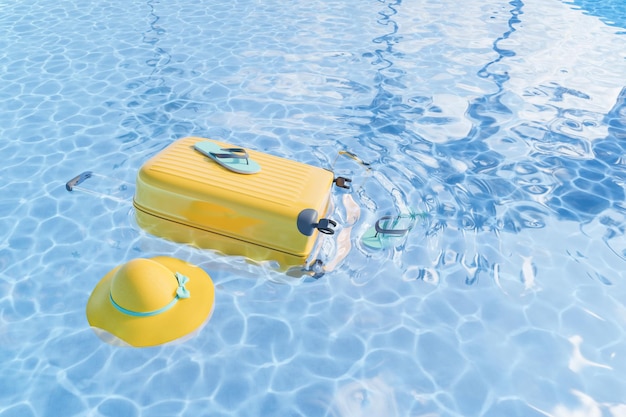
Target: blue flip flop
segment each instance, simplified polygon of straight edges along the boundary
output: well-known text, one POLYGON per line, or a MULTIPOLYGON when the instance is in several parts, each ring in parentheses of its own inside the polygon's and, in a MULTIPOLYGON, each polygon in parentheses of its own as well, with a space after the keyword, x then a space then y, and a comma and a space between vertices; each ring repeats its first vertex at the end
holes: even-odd
POLYGON ((407 226, 402 224, 404 219, 413 220, 409 217, 403 216, 393 216, 389 215, 379 218, 374 226, 368 229, 364 234, 361 239, 363 245, 371 249, 385 249, 395 244, 409 232, 413 225, 411 220, 407 226))
POLYGON ((194 148, 201 153, 210 158, 225 168, 237 173, 244 174, 253 174, 258 173, 261 169, 260 165, 255 161, 249 159, 248 153, 242 148, 223 148, 219 145, 210 141, 203 141, 195 143, 194 148))

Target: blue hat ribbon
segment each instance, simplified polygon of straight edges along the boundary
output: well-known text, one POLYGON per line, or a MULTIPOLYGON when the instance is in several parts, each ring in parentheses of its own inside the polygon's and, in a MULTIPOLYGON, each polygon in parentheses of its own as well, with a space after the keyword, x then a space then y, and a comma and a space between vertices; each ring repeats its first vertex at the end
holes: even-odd
POLYGON ((146 317, 158 315, 172 308, 178 301, 180 299, 190 298, 190 292, 184 285, 189 282, 189 278, 182 274, 176 272, 175 277, 178 283, 178 286, 176 290, 176 295, 173 300, 163 307, 159 309, 147 312, 138 312, 126 309, 115 302, 111 293, 109 294, 112 305, 119 311, 127 315, 138 317, 146 317))
POLYGON ((185 287, 185 285, 189 280, 189 278, 184 275, 183 275, 176 271, 175 276, 179 285, 176 291, 177 298, 181 299, 184 298, 189 298, 190 294, 189 290, 185 287))

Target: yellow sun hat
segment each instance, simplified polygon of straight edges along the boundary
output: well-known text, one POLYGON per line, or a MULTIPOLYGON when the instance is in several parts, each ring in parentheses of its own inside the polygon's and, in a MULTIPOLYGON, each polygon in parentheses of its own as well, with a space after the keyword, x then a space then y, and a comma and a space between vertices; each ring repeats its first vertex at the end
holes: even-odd
POLYGON ((139 347, 155 346, 169 342, 191 333, 207 321, 213 311, 215 294, 212 281, 208 274, 198 267, 176 258, 161 256, 152 258, 137 258, 113 269, 97 284, 87 303, 86 313, 89 324, 98 331, 103 330, 132 346, 139 347))

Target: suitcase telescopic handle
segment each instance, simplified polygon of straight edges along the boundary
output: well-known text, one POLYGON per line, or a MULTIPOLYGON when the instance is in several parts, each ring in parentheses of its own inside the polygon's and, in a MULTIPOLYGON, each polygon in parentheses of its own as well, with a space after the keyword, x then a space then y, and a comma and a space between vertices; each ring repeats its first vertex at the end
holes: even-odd
POLYGON ((82 173, 73 178, 66 183, 66 190, 72 192, 73 188, 92 176, 94 174, 90 171, 86 171, 82 173))

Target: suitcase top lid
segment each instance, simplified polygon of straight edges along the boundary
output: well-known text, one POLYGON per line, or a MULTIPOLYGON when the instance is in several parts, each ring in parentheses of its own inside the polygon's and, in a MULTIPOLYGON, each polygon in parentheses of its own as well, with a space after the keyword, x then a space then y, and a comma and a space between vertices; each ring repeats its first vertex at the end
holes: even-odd
MULTIPOLYGON (((306 209, 315 210, 321 218, 327 210, 330 192, 334 177, 331 171, 246 148, 250 159, 258 163, 261 168, 259 172, 252 174, 242 174, 231 171, 194 149, 196 143, 208 139, 195 137, 188 137, 175 142, 146 162, 139 172, 135 200, 136 206, 160 216, 208 230, 227 233, 233 237, 264 245, 272 244, 285 251, 306 252, 313 244, 309 236, 305 236, 297 231, 296 221, 299 214, 306 209)), ((233 148, 230 144, 212 141, 226 148, 233 148)))
MULTIPOLYGON (((208 140, 204 138, 188 137, 177 141, 148 161, 141 169, 145 174, 148 170, 155 181, 161 179, 160 186, 173 192, 192 193, 200 199, 205 199, 208 186, 213 196, 222 196, 226 200, 242 200, 247 204, 254 204, 255 200, 262 200, 274 205, 301 207, 315 206, 320 192, 327 193, 333 180, 333 175, 331 171, 268 154, 247 149, 250 159, 260 164, 261 170, 257 173, 248 175, 235 173, 226 169, 194 149, 195 143, 208 140)), ((226 148, 232 148, 233 145, 216 141, 211 141, 226 148)))

